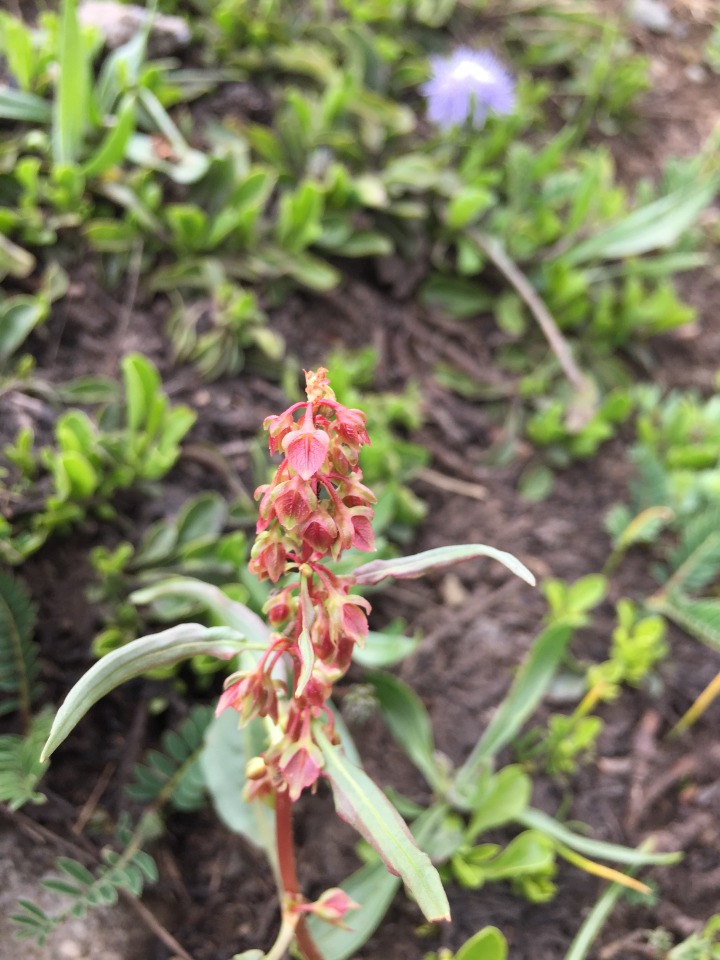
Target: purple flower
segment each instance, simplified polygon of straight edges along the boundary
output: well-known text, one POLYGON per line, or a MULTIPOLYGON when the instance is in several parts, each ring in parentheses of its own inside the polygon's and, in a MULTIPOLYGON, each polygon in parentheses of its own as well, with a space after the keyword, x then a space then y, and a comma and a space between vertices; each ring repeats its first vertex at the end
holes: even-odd
POLYGON ((460 47, 448 57, 431 57, 432 77, 420 87, 428 102, 428 119, 443 129, 463 124, 470 117, 474 127, 482 127, 489 112, 500 114, 511 114, 515 105, 514 80, 500 61, 490 51, 476 51, 466 47, 460 47))

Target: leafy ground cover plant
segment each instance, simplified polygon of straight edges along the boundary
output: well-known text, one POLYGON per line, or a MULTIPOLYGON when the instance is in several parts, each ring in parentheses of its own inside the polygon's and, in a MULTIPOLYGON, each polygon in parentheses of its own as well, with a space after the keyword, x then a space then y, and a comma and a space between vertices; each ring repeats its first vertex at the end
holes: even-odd
POLYGON ((291 833, 291 807, 305 789, 314 786, 321 774, 331 782, 338 813, 354 825, 380 855, 390 871, 403 878, 429 920, 449 919, 447 901, 435 868, 415 844, 395 809, 359 768, 349 762, 340 746, 340 737, 327 702, 334 682, 347 671, 354 645, 367 635, 368 600, 349 591, 354 584, 378 582, 388 576, 418 576, 425 570, 475 554, 491 554, 531 581, 531 575, 514 559, 488 547, 453 548, 396 561, 374 561, 341 578, 331 573, 324 561, 351 547, 373 550, 371 491, 363 485, 356 461, 360 447, 368 442, 363 414, 336 402, 323 369, 307 376, 307 401, 295 404, 282 415, 267 420, 271 450, 281 449, 285 455, 272 483, 262 488, 257 539, 252 551, 251 570, 276 584, 287 570, 296 572, 300 578, 271 596, 266 610, 271 631, 245 641, 235 631, 222 630, 208 643, 209 631, 193 626, 140 640, 105 658, 75 687, 59 712, 45 752, 47 758, 94 701, 118 683, 144 669, 197 652, 226 656, 253 649, 262 653, 252 666, 243 668, 229 678, 217 712, 233 708, 245 723, 257 717, 266 720, 271 742, 247 767, 246 801, 269 799, 275 807, 276 867, 282 907, 282 928, 268 957, 281 957, 294 938, 305 956, 320 956, 306 925, 307 914, 338 923, 354 905, 346 894, 333 888, 313 903, 306 903, 298 888, 291 833))
MULTIPOLYGON (((143 31, 100 64, 95 89, 89 81, 98 55, 98 37, 80 27, 74 2, 67 1, 57 22, 50 15, 38 33, 5 15, 3 35, 20 88, 5 90, 0 112, 13 121, 51 124, 46 144, 15 141, 13 163, 3 175, 11 244, 53 243, 52 212, 64 230, 81 227, 86 243, 106 261, 108 277, 119 277, 137 257, 153 272, 152 286, 175 299, 169 329, 178 358, 192 358, 210 379, 240 369, 248 351, 277 364, 283 345, 264 321, 264 308, 299 286, 324 292, 341 282, 336 258, 384 258, 392 254, 425 267, 415 280, 428 307, 466 318, 493 313, 507 338, 497 361, 521 379, 519 391, 529 409, 527 432, 557 462, 591 454, 628 414, 627 375, 610 353, 691 320, 693 312, 679 301, 667 276, 702 262, 690 229, 718 188, 712 150, 684 168, 676 164, 656 190, 645 185, 634 201, 617 183, 609 153, 579 149, 576 140, 592 119, 618 119, 645 82, 643 61, 630 57, 621 27, 589 2, 576 12, 523 4, 515 17, 494 9, 518 66, 541 71, 560 63, 575 76, 565 89, 568 124, 539 147, 527 139, 545 123, 547 86, 522 76, 516 86, 497 60, 484 78, 477 73, 489 53, 438 55, 437 25, 464 24, 465 5, 447 3, 436 13, 412 4, 382 9, 345 6, 329 19, 282 4, 219 4, 201 25, 202 57, 223 67, 200 75, 147 59, 147 36, 143 31), (271 77, 278 96, 257 116, 192 126, 179 106, 229 78, 264 83, 271 77), (463 110, 476 82, 489 122, 481 139, 462 127, 463 110), (62 69, 64 60, 82 64, 73 81, 51 82, 50 64, 62 69), (551 351, 532 335, 542 315, 556 326, 551 351), (441 134, 420 122, 423 91, 441 134), (555 348, 563 335, 575 346, 577 364, 555 348), (400 42, 399 30, 410 23, 414 31, 400 42), (534 49, 527 45, 528 30, 539 38, 534 49)), ((17 245, 13 269, 22 277, 33 268, 33 253, 17 245)))
MULTIPOLYGON (((138 674, 201 653, 223 659, 239 657, 239 669, 226 680, 215 719, 208 728, 201 765, 221 814, 266 847, 278 885, 283 922, 275 944, 263 957, 281 958, 293 941, 304 956, 336 960, 353 955, 380 920, 402 880, 428 921, 449 920, 447 899, 435 863, 447 862, 462 882, 475 888, 490 880, 509 879, 531 899, 542 902, 550 893, 556 853, 604 877, 646 889, 630 878, 588 860, 587 853, 631 864, 670 862, 673 855, 651 855, 584 839, 529 806, 530 780, 515 766, 493 773, 492 758, 508 742, 541 698, 572 633, 571 623, 560 618, 539 637, 508 698, 464 765, 452 774, 437 761, 427 716, 416 695, 392 676, 375 672, 368 678, 392 732, 427 779, 438 799, 426 811, 397 796, 394 806, 357 764, 355 750, 330 702, 333 686, 348 670, 354 650, 367 639, 369 602, 352 588, 392 578, 413 578, 472 557, 489 555, 532 584, 532 574, 510 555, 480 544, 440 548, 409 557, 364 563, 349 573, 335 574, 329 565, 351 547, 373 551, 372 496, 357 465, 360 448, 369 442, 363 413, 338 403, 323 368, 307 375, 307 399, 266 420, 271 450, 284 455, 272 481, 257 490, 260 516, 249 569, 276 586, 264 607, 268 627, 246 606, 228 599, 208 585, 181 579, 143 591, 144 599, 170 594, 204 597, 224 615, 224 627, 208 628, 190 624, 136 640, 103 658, 73 688, 55 718, 43 755, 46 760, 90 707, 112 688, 138 674), (353 825, 374 852, 367 865, 344 884, 308 903, 298 886, 292 835, 292 805, 322 778, 330 783, 338 815, 353 825), (514 819, 526 829, 505 848, 474 842, 483 831, 514 819), (398 810, 412 817, 409 830, 398 810), (245 769, 238 768, 238 753, 246 758, 245 769)), ((164 761, 152 756, 137 789, 157 785, 157 772, 171 776, 164 761)), ((499 936, 482 934, 497 952, 503 948, 499 936)), ((170 739, 167 746, 175 760, 184 752, 170 739)), ((32 934, 32 911, 26 910, 24 923, 32 934)), ((258 950, 236 956, 260 957, 258 950)))
POLYGON ((172 406, 161 388, 160 376, 152 363, 142 355, 129 355, 121 361, 124 385, 123 402, 108 404, 95 422, 81 409, 71 409, 62 414, 55 426, 55 445, 35 450, 33 430, 23 427, 13 443, 3 451, 18 474, 9 486, 12 498, 21 498, 37 484, 48 492, 34 512, 15 521, 0 518, 0 556, 7 563, 20 563, 39 548, 54 531, 65 529, 81 520, 90 508, 112 515, 111 499, 116 492, 137 483, 158 481, 172 467, 180 453, 180 442, 195 421, 195 414, 184 405, 172 406))

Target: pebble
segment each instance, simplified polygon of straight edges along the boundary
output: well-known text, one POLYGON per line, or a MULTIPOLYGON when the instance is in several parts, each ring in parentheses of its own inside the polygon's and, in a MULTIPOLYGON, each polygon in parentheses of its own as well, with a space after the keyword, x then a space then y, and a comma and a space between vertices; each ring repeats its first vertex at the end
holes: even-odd
MULTIPOLYGON (((84 27, 95 27, 104 38, 107 46, 112 49, 127 43, 147 22, 152 16, 147 10, 140 6, 123 4, 112 0, 85 0, 79 5, 78 14, 80 22, 84 27)), ((150 35, 152 49, 157 54, 168 54, 188 44, 191 38, 190 30, 186 22, 178 16, 156 15, 152 18, 150 35)))
POLYGON ((630 0, 628 7, 628 14, 633 21, 640 26, 660 34, 668 33, 673 27, 673 19, 665 3, 660 0, 630 0))

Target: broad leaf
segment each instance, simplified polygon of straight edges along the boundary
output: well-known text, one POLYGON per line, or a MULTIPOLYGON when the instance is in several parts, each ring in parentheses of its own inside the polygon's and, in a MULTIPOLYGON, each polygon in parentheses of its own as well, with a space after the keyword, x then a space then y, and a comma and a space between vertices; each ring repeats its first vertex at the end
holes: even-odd
POLYGON ((511 554, 486 545, 478 544, 465 544, 437 548, 406 557, 387 560, 376 560, 361 566, 354 573, 355 582, 364 585, 374 585, 389 577, 399 579, 416 579, 428 573, 447 568, 463 561, 483 557, 489 557, 498 561, 519 577, 532 585, 536 584, 534 576, 524 565, 511 554))
POLYGON ((467 941, 455 955, 455 960, 506 960, 507 954, 507 943, 501 932, 496 927, 490 926, 482 929, 467 941))
POLYGON ((494 775, 488 778, 478 802, 473 804, 473 815, 468 828, 468 839, 473 841, 483 832, 517 819, 527 807, 532 793, 532 782, 519 766, 511 765, 504 768, 494 775))
POLYGON ((337 814, 344 820, 352 825, 376 850, 390 872, 401 877, 428 921, 449 920, 449 906, 441 880, 429 857, 418 848, 405 823, 380 789, 363 771, 349 762, 338 748, 330 744, 321 727, 316 725, 315 733, 325 761, 324 771, 331 783, 337 814))
POLYGON ((95 703, 117 686, 150 670, 170 665, 197 655, 214 656, 226 660, 240 653, 245 645, 241 634, 234 630, 223 628, 207 628, 198 624, 184 624, 159 633, 140 638, 115 650, 93 665, 72 688, 57 713, 48 739, 41 756, 41 761, 45 762, 95 703))
POLYGON ((367 669, 378 669, 392 667, 411 654, 418 647, 419 639, 405 636, 405 635, 370 631, 366 636, 364 646, 360 647, 356 644, 353 650, 353 660, 361 666, 367 669))

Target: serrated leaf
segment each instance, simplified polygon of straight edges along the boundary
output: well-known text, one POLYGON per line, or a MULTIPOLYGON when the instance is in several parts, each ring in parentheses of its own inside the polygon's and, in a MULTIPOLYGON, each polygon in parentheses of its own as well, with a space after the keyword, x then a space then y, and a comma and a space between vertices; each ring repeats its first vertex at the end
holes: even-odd
POLYGON ((648 604, 649 608, 663 614, 671 619, 698 639, 715 649, 720 650, 720 600, 713 599, 699 600, 687 597, 676 591, 674 591, 658 602, 648 604))
POLYGON ((359 768, 351 764, 337 747, 331 744, 320 727, 315 725, 316 741, 322 752, 325 764, 324 771, 331 784, 338 816, 353 826, 378 853, 388 869, 401 878, 416 900, 425 917, 430 921, 449 920, 450 913, 447 898, 437 871, 427 856, 417 846, 405 823, 376 784, 359 768))
POLYGON ((140 638, 112 652, 93 665, 71 690, 58 711, 41 757, 44 763, 93 705, 115 687, 150 670, 170 665, 201 654, 227 660, 242 651, 245 645, 240 633, 228 628, 207 628, 198 624, 184 624, 159 633, 140 638))
POLYGON ((37 684, 38 671, 37 649, 32 636, 35 619, 35 609, 26 590, 21 583, 10 576, 0 572, 0 692, 4 696, 0 705, 0 715, 19 709, 26 723, 29 721, 31 706, 40 690, 37 684))
POLYGON ((535 585, 535 577, 524 565, 511 554, 486 545, 475 544, 440 547, 405 557, 386 560, 375 560, 361 566, 354 571, 355 582, 362 585, 374 585, 389 577, 397 579, 415 579, 435 571, 445 569, 463 561, 483 557, 489 557, 498 561, 519 577, 531 585, 535 585))

